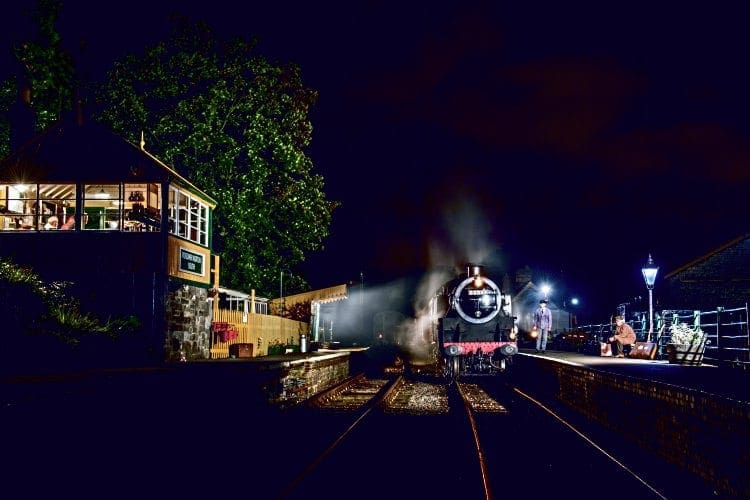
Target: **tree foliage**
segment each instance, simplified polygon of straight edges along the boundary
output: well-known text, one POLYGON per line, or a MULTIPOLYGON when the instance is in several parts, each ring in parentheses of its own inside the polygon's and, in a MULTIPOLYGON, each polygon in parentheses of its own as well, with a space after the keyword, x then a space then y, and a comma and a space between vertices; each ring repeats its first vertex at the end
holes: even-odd
MULTIPOLYGON (((336 203, 325 199, 323 177, 314 173, 312 161, 304 152, 311 139, 312 127, 308 113, 318 94, 303 84, 299 67, 292 65, 274 65, 255 53, 255 41, 239 39, 220 42, 204 24, 181 23, 168 40, 146 48, 143 54, 130 55, 117 62, 96 94, 98 109, 97 119, 107 124, 117 133, 136 143, 144 132, 147 150, 169 164, 215 199, 218 203, 213 222, 213 248, 222 258, 222 285, 244 290, 252 288, 272 297, 280 273, 303 261, 307 253, 322 248, 336 203)), ((301 288, 305 282, 297 275, 295 283, 287 283, 288 288, 301 288)))
POLYGON ((22 64, 24 77, 33 89, 31 105, 36 115, 38 132, 44 130, 61 117, 63 113, 72 109, 73 103, 73 94, 78 85, 72 57, 62 48, 61 39, 54 25, 59 18, 62 5, 61 0, 37 0, 37 6, 32 12, 33 17, 37 22, 38 32, 33 40, 23 42, 15 48, 16 59, 22 64))
POLYGON ((6 156, 10 151, 10 130, 13 108, 17 103, 19 88, 25 84, 32 90, 30 106, 35 116, 35 126, 37 131, 43 131, 67 112, 73 108, 73 95, 79 84, 76 76, 73 58, 63 48, 55 25, 59 18, 62 5, 61 0, 37 0, 35 7, 29 11, 29 15, 37 31, 28 39, 19 42, 11 49, 19 66, 9 74, 0 75, 0 157, 6 156))
MULTIPOLYGON (((314 173, 312 161, 304 152, 311 139, 312 127, 308 114, 318 94, 303 84, 300 69, 294 65, 274 65, 255 53, 254 40, 219 41, 206 25, 182 23, 168 40, 115 62, 104 83, 84 82, 97 88, 97 119, 135 144, 144 131, 148 151, 174 167, 218 202, 213 221, 212 249, 222 257, 222 285, 245 290, 252 288, 267 296, 274 296, 279 275, 303 261, 308 253, 322 249, 336 203, 325 199, 323 177, 314 173)), ((0 76, 0 157, 9 153, 12 110, 17 101, 18 86, 25 82, 32 86, 32 110, 35 114, 37 130, 44 130, 73 106, 74 90, 79 87, 72 58, 63 49, 55 26, 62 4, 59 0, 39 0, 31 14, 38 33, 12 48, 19 64, 16 73, 0 76)), ((296 273, 287 279, 286 288, 292 292, 303 289, 307 283, 296 273)))
POLYGON ((311 300, 292 304, 283 308, 281 315, 286 318, 306 323, 311 323, 312 312, 311 307, 311 300))

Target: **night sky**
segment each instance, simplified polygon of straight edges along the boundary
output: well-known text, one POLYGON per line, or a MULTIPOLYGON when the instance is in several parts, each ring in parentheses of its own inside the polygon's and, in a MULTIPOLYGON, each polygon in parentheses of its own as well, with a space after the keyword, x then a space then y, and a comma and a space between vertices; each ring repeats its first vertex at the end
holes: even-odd
MULTIPOLYGON (((659 277, 747 231, 750 143, 748 51, 750 34, 742 10, 717 1, 696 6, 659 2, 406 2, 384 1, 350 2, 327 8, 320 2, 247 2, 239 11, 234 2, 149 2, 133 0, 107 12, 65 1, 60 32, 68 44, 85 37, 89 48, 81 64, 93 79, 123 52, 135 52, 169 33, 168 13, 177 12, 208 22, 220 36, 247 34, 260 37, 258 52, 273 61, 298 63, 305 83, 320 93, 311 115, 315 133, 308 153, 325 180, 328 197, 339 202, 325 251, 312 255, 300 269, 315 289, 365 277, 365 283, 383 283, 437 266, 473 260, 497 272, 512 272, 528 264, 534 271, 534 282, 550 281, 553 300, 561 304, 575 294, 598 321, 613 312, 618 303, 646 293, 640 271, 650 252, 661 269, 659 277)), ((25 27, 10 4, 4 6, 3 51, 9 46, 8 39, 25 27)))

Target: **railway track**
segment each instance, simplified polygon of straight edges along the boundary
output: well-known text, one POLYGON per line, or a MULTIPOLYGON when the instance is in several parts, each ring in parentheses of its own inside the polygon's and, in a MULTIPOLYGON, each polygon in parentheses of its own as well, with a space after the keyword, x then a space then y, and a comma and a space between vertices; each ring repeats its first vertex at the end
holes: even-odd
MULTIPOLYGON (((319 413, 347 414, 328 446, 319 453, 281 491, 277 498, 313 498, 323 494, 328 498, 445 498, 454 496, 470 499, 559 492, 559 483, 568 482, 581 472, 578 462, 583 461, 589 474, 621 480, 625 485, 620 493, 639 498, 666 498, 630 469, 542 404, 508 385, 494 380, 447 382, 443 380, 413 379, 402 376, 390 379, 369 379, 358 375, 309 402, 308 410, 319 413), (531 456, 526 465, 518 458, 531 456), (541 428, 543 436, 533 436, 541 428)), ((577 493, 582 498, 599 498, 602 491, 594 489, 577 493)))
MULTIPOLYGON (((328 489, 327 473, 333 468, 340 471, 342 467, 331 465, 340 462, 346 462, 353 450, 369 449, 371 454, 350 459, 351 462, 369 462, 386 456, 390 477, 384 484, 398 485, 398 490, 382 492, 396 498, 409 489, 410 477, 403 477, 403 471, 412 471, 423 462, 427 468, 422 474, 431 474, 433 459, 439 454, 453 458, 460 457, 461 470, 450 484, 432 485, 436 493, 444 493, 446 488, 460 493, 473 492, 472 499, 479 493, 484 498, 491 498, 477 429, 472 414, 478 412, 500 415, 507 412, 504 406, 491 398, 478 385, 469 383, 451 384, 440 381, 411 380, 401 376, 394 379, 368 379, 360 374, 310 400, 308 406, 316 412, 351 412, 351 422, 301 473, 282 490, 280 497, 306 498, 319 488, 328 489), (438 441, 443 441, 434 454, 424 451, 424 442, 435 443, 436 437, 433 432, 439 434, 438 441), (401 448, 405 438, 417 443, 417 449, 405 451, 401 448), (428 426, 419 417, 428 417, 428 426), (432 457, 425 462, 422 456, 432 457)), ((350 480, 358 474, 351 472, 342 479, 350 480)), ((424 484, 419 487, 422 493, 431 486, 424 484)))

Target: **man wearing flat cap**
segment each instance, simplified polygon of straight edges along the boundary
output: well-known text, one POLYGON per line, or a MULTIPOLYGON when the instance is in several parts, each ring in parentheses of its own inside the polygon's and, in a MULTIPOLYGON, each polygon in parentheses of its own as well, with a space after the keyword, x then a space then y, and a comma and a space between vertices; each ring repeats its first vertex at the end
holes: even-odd
POLYGON ((539 301, 539 306, 534 314, 534 327, 537 329, 538 333, 536 341, 536 353, 545 352, 549 333, 552 326, 552 321, 551 312, 548 308, 546 298, 539 301))
POLYGON ((623 345, 633 345, 636 341, 636 336, 631 326, 627 324, 622 316, 619 315, 615 317, 616 329, 614 335, 608 339, 613 345, 614 352, 614 357, 620 358, 624 358, 624 352, 623 345))

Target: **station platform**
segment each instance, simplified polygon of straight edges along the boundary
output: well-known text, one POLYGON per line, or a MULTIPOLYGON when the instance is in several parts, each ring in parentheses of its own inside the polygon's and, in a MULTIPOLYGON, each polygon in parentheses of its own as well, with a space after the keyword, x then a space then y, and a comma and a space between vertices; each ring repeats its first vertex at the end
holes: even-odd
POLYGON ((510 376, 515 386, 546 401, 556 401, 601 425, 613 433, 704 481, 718 496, 750 498, 750 477, 745 472, 750 460, 750 376, 746 370, 735 368, 720 368, 710 365, 691 366, 671 364, 666 360, 645 360, 634 358, 616 358, 562 351, 537 352, 532 349, 522 349, 513 359, 510 376))
POLYGON ((617 358, 591 355, 573 352, 548 350, 537 354, 534 349, 520 349, 519 355, 545 359, 574 366, 584 367, 589 369, 648 380, 714 395, 750 404, 750 371, 739 368, 720 368, 710 365, 690 366, 671 364, 666 360, 645 360, 633 358, 617 358))

